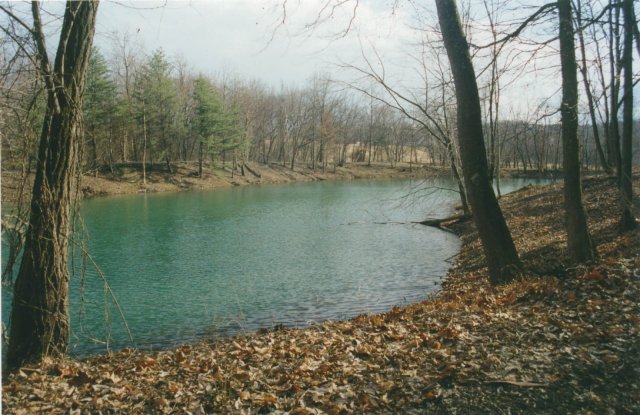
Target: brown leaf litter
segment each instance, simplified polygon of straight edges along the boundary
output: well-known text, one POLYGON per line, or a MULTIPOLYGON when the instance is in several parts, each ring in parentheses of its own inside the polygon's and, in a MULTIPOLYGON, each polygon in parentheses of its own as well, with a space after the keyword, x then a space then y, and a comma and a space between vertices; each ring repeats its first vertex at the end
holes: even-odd
POLYGON ((258 332, 211 343, 200 343, 152 353, 126 349, 113 354, 82 360, 49 360, 4 377, 2 401, 4 414, 157 413, 161 414, 256 413, 323 414, 380 413, 506 413, 541 413, 624 414, 640 413, 640 264, 638 231, 618 236, 616 226, 620 210, 618 194, 611 179, 598 178, 585 181, 585 199, 593 235, 601 258, 597 263, 574 266, 566 260, 562 212, 561 185, 525 189, 504 197, 501 202, 527 270, 522 279, 496 288, 489 285, 477 237, 470 224, 463 225, 463 248, 441 291, 424 302, 374 315, 363 315, 349 321, 330 322, 305 328, 258 332))

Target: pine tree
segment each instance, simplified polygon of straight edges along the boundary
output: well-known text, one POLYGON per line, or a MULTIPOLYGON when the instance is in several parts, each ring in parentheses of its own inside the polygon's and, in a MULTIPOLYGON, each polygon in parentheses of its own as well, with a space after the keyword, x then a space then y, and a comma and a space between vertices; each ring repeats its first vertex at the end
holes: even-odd
POLYGON ((172 67, 161 48, 153 52, 143 68, 141 76, 136 86, 136 96, 138 103, 137 111, 139 120, 145 119, 142 128, 146 129, 152 164, 153 164, 154 156, 165 161, 168 171, 172 174, 171 158, 175 144, 173 132, 174 122, 177 111, 176 91, 171 75, 172 67))
POLYGON ((193 97, 194 103, 194 119, 192 123, 195 135, 198 137, 199 153, 199 176, 202 177, 203 173, 203 161, 206 155, 212 156, 218 153, 220 146, 219 142, 224 130, 224 116, 222 103, 210 81, 201 76, 195 80, 194 85, 193 97))
POLYGON ((116 112, 116 84, 110 76, 107 61, 95 46, 92 51, 88 70, 84 106, 85 136, 91 148, 90 156, 92 169, 97 177, 99 166, 99 147, 102 141, 108 141, 105 146, 109 155, 108 160, 111 166, 113 162, 112 151, 112 144, 109 139, 113 121, 113 116, 116 112))

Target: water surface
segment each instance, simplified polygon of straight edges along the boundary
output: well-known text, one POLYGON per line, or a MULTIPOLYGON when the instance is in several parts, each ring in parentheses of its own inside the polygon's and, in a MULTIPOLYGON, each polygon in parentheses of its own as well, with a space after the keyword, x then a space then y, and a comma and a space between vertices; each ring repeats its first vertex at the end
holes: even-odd
MULTIPOLYGON (((454 235, 410 222, 450 214, 458 199, 452 182, 443 179, 429 182, 395 181, 315 183, 258 187, 241 187, 215 191, 109 197, 83 201, 81 210, 87 234, 85 247, 104 275, 88 264, 83 276, 76 266, 71 284, 72 354, 83 355, 128 346, 150 349, 275 325, 300 326, 332 319, 350 318, 362 313, 386 311, 393 306, 418 301, 434 290, 450 265, 446 260, 459 251, 459 241, 454 235), (133 338, 129 339, 104 280, 121 306, 133 338)), ((502 180, 503 192, 527 184, 532 180, 502 180)), ((9 294, 3 291, 3 321, 8 322, 9 294)), ((76 264, 81 255, 76 251, 76 264)))

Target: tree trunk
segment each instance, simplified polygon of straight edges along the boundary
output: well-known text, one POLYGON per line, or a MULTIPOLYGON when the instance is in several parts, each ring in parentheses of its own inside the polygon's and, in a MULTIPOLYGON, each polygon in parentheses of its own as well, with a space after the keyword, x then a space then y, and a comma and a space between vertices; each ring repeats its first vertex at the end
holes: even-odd
POLYGON ((28 362, 37 361, 46 356, 65 354, 69 340, 68 294, 68 252, 72 196, 72 183, 77 170, 79 142, 82 135, 81 111, 88 64, 95 26, 98 2, 67 2, 54 67, 50 71, 44 43, 44 34, 41 27, 38 2, 33 2, 32 7, 35 27, 33 33, 38 45, 38 57, 47 85, 48 102, 41 135, 36 172, 32 196, 30 217, 22 260, 15 284, 12 306, 9 343, 7 353, 7 366, 10 371, 28 362))
MULTIPOLYGON (((589 111, 597 154, 602 167, 609 175, 611 172, 611 168, 607 161, 601 144, 596 116, 595 106, 588 75, 584 37, 583 31, 581 29, 578 33, 580 46, 581 58, 582 65, 581 66, 581 70, 585 92, 586 94, 589 111)), ((582 26, 581 9, 581 2, 578 0, 578 25, 582 26)))
POLYGON ((98 178, 98 160, 97 147, 97 143, 95 135, 95 132, 91 134, 91 141, 90 139, 92 150, 93 155, 92 160, 92 165, 94 172, 94 177, 98 178))
POLYGON ((171 166, 171 163, 169 157, 168 152, 168 150, 166 155, 165 153, 165 162, 167 169, 169 173, 169 174, 173 174, 173 170, 171 166))
POLYGON ((458 186, 458 191, 460 196, 461 204, 463 211, 466 216, 471 216, 471 210, 468 203, 467 191, 466 191, 463 180, 460 176, 459 170, 457 164, 453 146, 455 144, 448 140, 447 145, 447 150, 449 154, 451 166, 452 173, 456 182, 458 186))
MULTIPOLYGON (((112 175, 114 172, 114 165, 115 161, 114 156, 114 148, 115 146, 113 140, 112 128, 110 128, 109 131, 109 138, 108 143, 109 141, 108 160, 109 170, 112 175)), ((96 172, 96 176, 97 178, 97 174, 96 172)))
POLYGON ((371 167, 372 155, 372 150, 373 136, 372 132, 373 124, 373 98, 371 98, 370 103, 370 113, 368 139, 368 149, 369 147, 368 156, 368 161, 367 165, 371 167))
POLYGON ((122 157, 121 161, 124 163, 127 162, 127 134, 126 130, 121 132, 122 136, 121 145, 122 157))
POLYGON ((202 178, 203 176, 203 144, 202 140, 199 140, 198 162, 198 177, 202 178))
POLYGON ((619 89, 620 63, 618 58, 619 42, 619 8, 615 7, 615 22, 614 19, 614 12, 612 7, 609 12, 610 40, 609 42, 610 48, 610 121, 608 131, 607 144, 609 160, 609 164, 614 166, 618 180, 620 185, 621 169, 620 137, 619 134, 618 109, 619 89))
POLYGON ((501 198, 500 178, 501 174, 501 146, 499 142, 498 143, 496 150, 496 160, 494 178, 495 176, 495 182, 497 193, 497 198, 501 198))
POLYGON ((621 160, 621 168, 620 187, 623 209, 620 225, 620 229, 622 232, 634 229, 637 225, 633 212, 632 167, 632 137, 633 115, 633 59, 632 55, 633 51, 633 30, 635 22, 633 10, 633 0, 624 0, 623 4, 624 14, 624 25, 625 33, 624 37, 623 70, 624 78, 623 91, 624 95, 623 124, 621 160))
POLYGON ((143 138, 142 161, 142 175, 143 185, 146 186, 146 177, 147 179, 146 170, 146 165, 147 143, 147 134, 146 113, 145 102, 143 98, 142 103, 142 108, 143 112, 142 116, 143 126, 143 138))
POLYGON ((595 255, 595 250, 588 231, 585 211, 582 202, 580 166, 579 155, 579 144, 577 136, 578 124, 577 110, 578 102, 578 88, 573 26, 571 8, 571 0, 559 0, 558 5, 560 28, 559 32, 562 79, 562 102, 561 107, 564 181, 564 196, 566 227, 568 243, 568 252, 571 258, 578 262, 582 262, 594 259, 595 255))
POLYGON ((297 155, 298 147, 297 142, 297 138, 293 141, 291 159, 290 166, 290 170, 294 171, 296 157, 297 155))
POLYGON ((463 173, 468 196, 476 226, 482 243, 488 266, 490 279, 493 284, 509 281, 520 271, 521 265, 514 244, 489 180, 486 152, 482 130, 482 115, 475 74, 469 53, 468 45, 463 32, 454 0, 436 0, 437 11, 445 46, 454 78, 457 103, 457 121, 463 173))

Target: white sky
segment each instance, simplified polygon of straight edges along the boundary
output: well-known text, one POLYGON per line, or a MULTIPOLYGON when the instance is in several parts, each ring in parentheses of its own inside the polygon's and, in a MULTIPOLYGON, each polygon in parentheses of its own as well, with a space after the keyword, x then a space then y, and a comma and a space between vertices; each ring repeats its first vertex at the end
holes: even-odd
POLYGON ((285 25, 281 24, 282 16, 282 3, 277 1, 243 0, 176 1, 171 0, 166 3, 154 1, 105 1, 100 5, 97 29, 96 44, 107 53, 110 49, 110 35, 115 31, 122 33, 127 32, 139 38, 148 52, 161 46, 168 56, 181 55, 197 71, 208 73, 228 72, 250 79, 259 79, 274 86, 295 83, 301 85, 317 72, 336 70, 332 64, 341 60, 349 60, 359 53, 359 35, 376 43, 383 51, 405 38, 410 32, 381 0, 379 9, 371 7, 372 2, 360 2, 352 31, 344 38, 330 40, 330 33, 340 31, 348 26, 350 8, 346 8, 315 31, 305 30, 304 25, 313 21, 321 7, 321 0, 288 1, 285 25))

